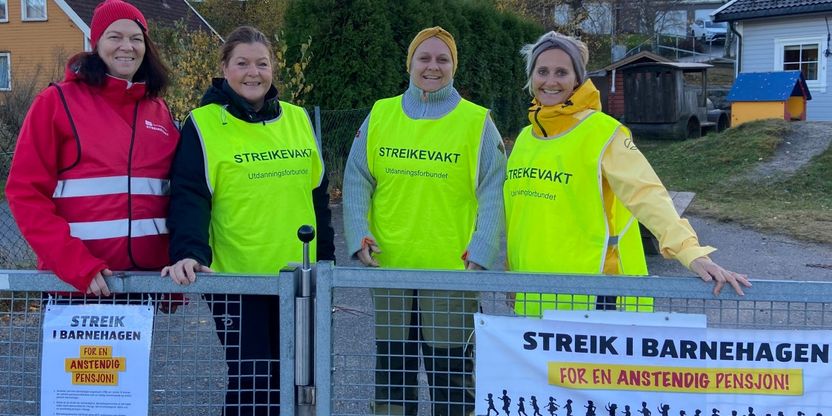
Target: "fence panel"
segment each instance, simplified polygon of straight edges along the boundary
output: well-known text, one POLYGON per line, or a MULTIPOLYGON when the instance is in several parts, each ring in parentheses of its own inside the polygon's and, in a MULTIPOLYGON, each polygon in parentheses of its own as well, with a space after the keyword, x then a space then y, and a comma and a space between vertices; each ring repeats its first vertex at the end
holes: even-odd
MULTIPOLYGON (((6 271, 0 272, 0 415, 35 415, 40 413, 41 328, 44 309, 48 301, 65 304, 104 303, 145 303, 155 296, 156 312, 154 321, 150 368, 149 405, 151 415, 222 415, 227 391, 227 364, 246 364, 274 366, 276 371, 281 371, 281 386, 257 386, 253 392, 240 387, 240 393, 281 394, 281 402, 292 403, 294 388, 294 309, 291 301, 280 302, 281 358, 277 361, 230 358, 228 362, 220 338, 233 339, 240 333, 236 327, 226 327, 225 323, 237 318, 243 321, 262 317, 234 316, 240 304, 240 295, 280 294, 285 300, 294 298, 294 274, 290 271, 281 272, 281 276, 202 275, 192 286, 180 287, 154 273, 140 273, 107 279, 108 285, 115 294, 112 298, 95 298, 59 296, 55 293, 73 289, 50 274, 27 271, 6 271), (173 291, 184 292, 187 300, 163 295, 173 291), (172 309, 176 305, 175 312, 163 313, 160 309, 172 309)), ((280 412, 289 415, 294 413, 291 404, 280 412)))
MULTIPOLYGON (((506 300, 506 293, 523 292, 552 293, 555 287, 559 293, 578 295, 586 294, 652 297, 655 312, 705 314, 709 327, 728 328, 803 330, 812 329, 832 329, 832 282, 754 281, 754 288, 743 297, 736 296, 730 287, 726 287, 718 298, 711 294, 712 286, 692 277, 649 277, 635 278, 604 276, 576 276, 491 272, 450 272, 385 270, 361 268, 329 268, 319 263, 317 273, 319 323, 327 313, 331 318, 331 335, 318 334, 319 349, 330 348, 332 353, 327 357, 320 350, 316 361, 319 398, 318 415, 361 415, 370 414, 376 388, 403 387, 404 383, 375 379, 376 360, 379 355, 375 343, 375 307, 379 308, 381 317, 403 316, 412 313, 407 304, 395 306, 390 301, 374 306, 371 292, 375 289, 401 289, 403 294, 395 295, 398 300, 417 300, 443 306, 447 301, 463 299, 460 291, 478 289, 480 309, 487 314, 510 316, 515 313, 506 300), (420 296, 414 298, 413 291, 418 291, 420 296)), ((420 361, 417 377, 417 395, 403 401, 413 403, 422 415, 430 414, 432 402, 423 360, 438 357, 437 353, 408 351, 388 354, 396 358, 412 358, 420 361)), ((424 325, 429 329, 447 334, 457 330, 469 331, 467 324, 458 321, 444 323, 437 321, 424 325)), ((469 309, 449 314, 460 318, 475 312, 469 309)), ((384 335, 396 325, 383 323, 380 327, 384 335)), ((439 369, 447 376, 459 376, 459 371, 439 369)), ((450 346, 469 346, 453 340, 450 346)))

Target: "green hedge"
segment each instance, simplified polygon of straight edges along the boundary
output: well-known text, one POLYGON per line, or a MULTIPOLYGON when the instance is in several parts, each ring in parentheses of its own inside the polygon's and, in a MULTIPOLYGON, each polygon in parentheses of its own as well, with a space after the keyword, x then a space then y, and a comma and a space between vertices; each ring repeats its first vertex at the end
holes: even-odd
MULTIPOLYGON (((312 60, 304 76, 314 86, 304 99, 306 103, 315 103, 328 110, 363 108, 371 106, 375 100, 399 94, 406 89, 409 80, 405 65, 407 45, 417 32, 426 27, 440 25, 454 35, 458 45, 459 63, 454 85, 466 99, 492 109, 496 124, 504 136, 514 136, 527 122, 526 116, 529 97, 522 87, 525 82, 524 65, 518 51, 521 46, 534 40, 542 33, 542 28, 511 15, 496 11, 488 2, 454 0, 403 0, 395 2, 384 0, 297 0, 290 3, 285 16, 285 31, 290 52, 298 49, 296 45, 312 36, 312 60)), ((287 61, 291 63, 295 57, 289 56, 287 61)))

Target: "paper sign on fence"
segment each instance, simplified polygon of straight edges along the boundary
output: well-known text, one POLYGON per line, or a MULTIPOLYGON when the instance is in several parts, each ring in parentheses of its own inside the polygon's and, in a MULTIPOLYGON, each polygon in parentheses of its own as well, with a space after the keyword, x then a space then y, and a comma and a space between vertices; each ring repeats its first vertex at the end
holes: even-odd
POLYGON ((44 314, 41 380, 41 415, 148 415, 149 368, 153 321, 153 307, 146 305, 48 305, 44 314))

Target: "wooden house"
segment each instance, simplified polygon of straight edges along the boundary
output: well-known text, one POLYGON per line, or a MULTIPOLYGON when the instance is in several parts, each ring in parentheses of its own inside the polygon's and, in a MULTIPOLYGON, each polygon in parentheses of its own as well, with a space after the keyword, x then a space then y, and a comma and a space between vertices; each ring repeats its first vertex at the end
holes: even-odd
MULTIPOLYGON (((90 50, 89 35, 93 11, 102 0, 0 0, 0 96, 17 88, 33 87, 37 90, 46 86, 50 81, 62 79, 66 60, 77 52, 90 50)), ((163 25, 172 25, 181 19, 189 30, 205 30, 215 33, 208 23, 184 0, 134 0, 129 2, 141 10, 148 22, 163 25)))

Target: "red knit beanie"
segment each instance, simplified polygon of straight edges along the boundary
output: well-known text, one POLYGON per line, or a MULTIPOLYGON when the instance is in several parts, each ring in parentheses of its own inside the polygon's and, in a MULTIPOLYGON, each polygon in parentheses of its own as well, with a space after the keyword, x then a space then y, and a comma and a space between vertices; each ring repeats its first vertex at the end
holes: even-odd
POLYGON ((107 28, 114 22, 121 19, 126 19, 134 21, 139 25, 142 31, 146 34, 148 29, 147 23, 145 18, 139 10, 134 6, 121 0, 105 0, 96 7, 93 14, 90 30, 90 40, 92 48, 95 49, 97 43, 107 28))

